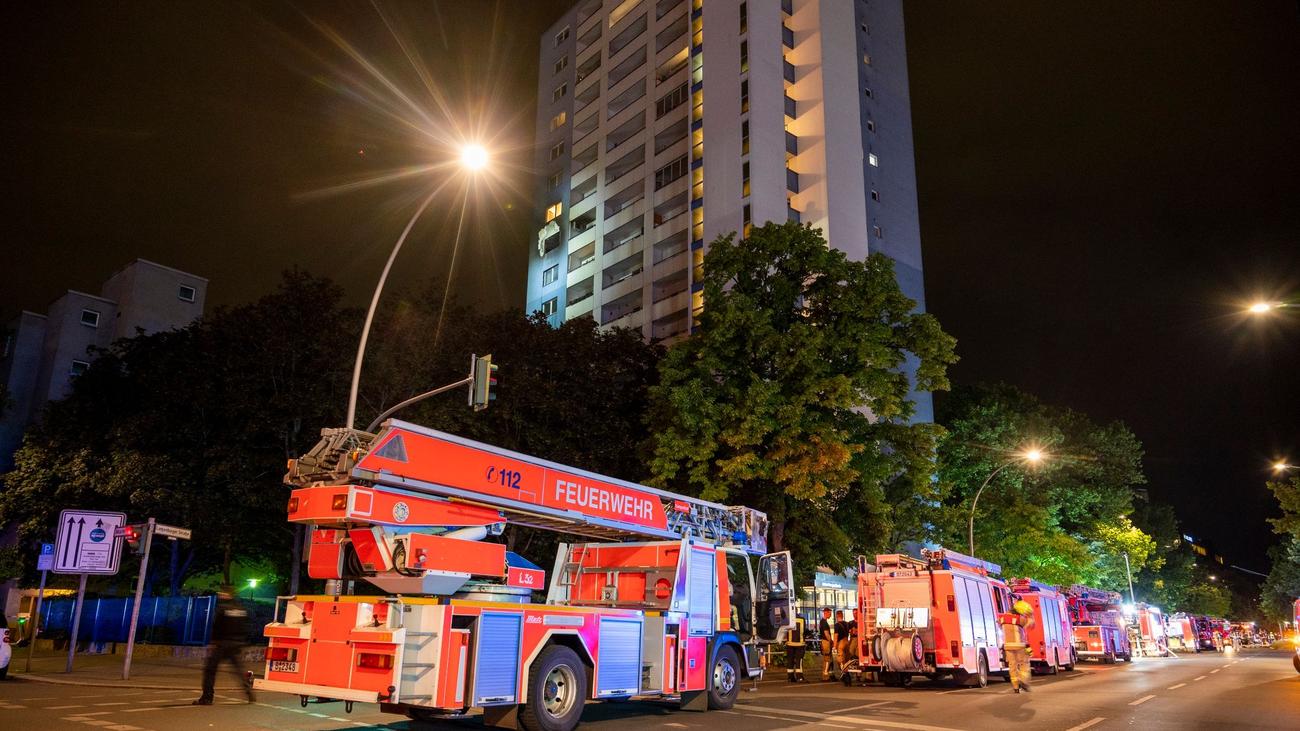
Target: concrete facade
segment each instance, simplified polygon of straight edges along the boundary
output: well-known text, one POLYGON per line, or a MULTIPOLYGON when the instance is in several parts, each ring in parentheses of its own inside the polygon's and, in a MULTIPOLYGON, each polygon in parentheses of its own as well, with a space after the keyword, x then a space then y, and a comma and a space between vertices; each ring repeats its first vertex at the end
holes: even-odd
POLYGON ((12 458, 28 425, 39 418, 46 403, 67 397, 77 375, 90 365, 96 349, 109 347, 116 339, 185 327, 202 315, 207 285, 207 279, 139 258, 112 275, 103 285, 99 296, 71 289, 51 303, 45 315, 25 311, 11 321, 2 335, 3 347, 0 351, 0 382, 4 382, 8 401, 0 412, 0 472, 12 466, 12 458))
MULTIPOLYGON (((707 241, 769 221, 797 220, 821 229, 830 245, 859 260, 878 250, 895 260, 900 287, 924 309, 924 292, 901 0, 582 0, 541 37, 537 127, 538 235, 531 252, 525 308, 546 313, 553 324, 589 315, 602 325, 636 328, 649 340, 687 337, 704 303, 697 284, 707 241)), ((933 419, 929 393, 913 393, 918 422, 933 419)))

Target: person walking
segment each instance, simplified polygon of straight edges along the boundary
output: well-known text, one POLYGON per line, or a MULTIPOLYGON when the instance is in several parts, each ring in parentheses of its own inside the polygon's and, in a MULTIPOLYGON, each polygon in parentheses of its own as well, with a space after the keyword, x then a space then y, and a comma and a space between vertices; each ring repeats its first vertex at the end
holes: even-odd
POLYGON ((831 674, 832 653, 835 647, 835 639, 832 621, 833 611, 829 606, 822 609, 822 618, 818 625, 818 634, 822 656, 822 664, 821 681, 828 681, 832 679, 831 674))
POLYGON ((998 618, 1004 635, 1004 648, 1007 662, 1008 676, 1016 693, 1031 691, 1030 681, 1031 669, 1028 653, 1028 629, 1033 626, 1032 607, 1023 600, 1016 600, 1013 605, 1013 611, 1000 614, 998 618))
POLYGON ((802 617, 796 617, 793 626, 787 631, 785 644, 788 682, 807 682, 804 676, 803 663, 806 650, 805 621, 802 617))
POLYGON ((248 702, 252 703, 255 699, 254 692, 245 679, 241 656, 249 632, 248 611, 234 600, 232 587, 224 584, 219 590, 211 638, 203 673, 201 696, 192 705, 211 705, 214 700, 215 681, 219 663, 228 661, 239 684, 245 687, 248 702))

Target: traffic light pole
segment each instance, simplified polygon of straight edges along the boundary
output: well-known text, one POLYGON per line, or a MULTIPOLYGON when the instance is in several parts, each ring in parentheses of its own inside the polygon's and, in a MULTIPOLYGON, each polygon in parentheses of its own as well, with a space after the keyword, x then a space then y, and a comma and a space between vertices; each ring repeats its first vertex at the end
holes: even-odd
POLYGON ((133 606, 122 675, 123 680, 129 679, 130 670, 139 617, 144 584, 147 573, 151 545, 156 523, 155 518, 149 518, 146 524, 145 530, 143 551, 133 606))

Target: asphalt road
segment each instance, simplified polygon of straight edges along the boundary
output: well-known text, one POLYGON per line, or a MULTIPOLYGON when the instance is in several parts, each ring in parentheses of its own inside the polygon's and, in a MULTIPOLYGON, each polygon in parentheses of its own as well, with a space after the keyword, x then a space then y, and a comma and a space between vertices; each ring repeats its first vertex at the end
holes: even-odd
MULTIPOLYGON (((733 711, 700 714, 680 711, 665 703, 643 702, 588 705, 581 728, 590 731, 626 731, 684 729, 765 731, 826 728, 872 731, 970 729, 1078 731, 1116 729, 1300 729, 1300 680, 1286 652, 1247 651, 1233 655, 1205 654, 1106 666, 1085 664, 1077 672, 1035 678, 1034 693, 1014 695, 1005 681, 994 679, 985 690, 919 681, 908 690, 878 686, 846 688, 833 682, 790 685, 776 678, 760 682, 756 691, 745 690, 733 711)), ((97 727, 114 731, 225 729, 353 729, 360 728, 482 730, 477 719, 421 725, 359 705, 348 715, 340 703, 313 703, 302 709, 297 697, 265 693, 251 706, 234 694, 221 694, 213 707, 190 706, 194 692, 64 686, 12 680, 0 684, 0 728, 48 731, 97 727)))

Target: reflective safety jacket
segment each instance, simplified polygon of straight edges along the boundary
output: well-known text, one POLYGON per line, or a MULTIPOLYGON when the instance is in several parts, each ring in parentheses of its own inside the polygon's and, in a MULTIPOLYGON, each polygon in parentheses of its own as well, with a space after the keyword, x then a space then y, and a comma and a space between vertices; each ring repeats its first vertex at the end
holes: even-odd
POLYGON ((1028 643, 1027 630, 1033 623, 1032 616, 1021 615, 1013 612, 998 614, 998 620, 1004 634, 1004 648, 1009 649, 1025 649, 1028 643))
POLYGON ((805 636, 805 620, 801 617, 797 617, 793 625, 787 632, 785 644, 788 647, 801 647, 806 645, 805 636))

